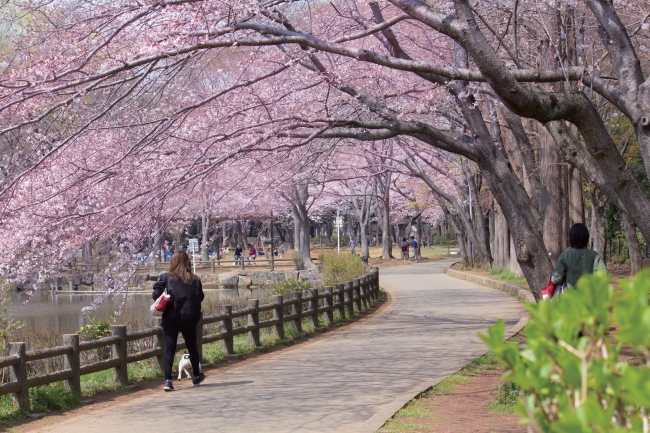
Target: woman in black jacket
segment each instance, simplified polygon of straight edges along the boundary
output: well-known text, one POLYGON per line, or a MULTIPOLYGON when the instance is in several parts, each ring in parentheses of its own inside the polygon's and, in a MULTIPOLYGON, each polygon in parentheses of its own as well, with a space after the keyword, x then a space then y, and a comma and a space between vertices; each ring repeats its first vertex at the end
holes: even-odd
POLYGON ((177 250, 173 255, 170 262, 170 272, 161 275, 158 281, 154 284, 153 299, 160 297, 166 287, 171 297, 171 301, 164 310, 162 317, 162 324, 166 346, 166 351, 164 357, 164 369, 165 379, 163 387, 165 391, 175 390, 173 389, 171 372, 177 345, 178 332, 182 334, 189 352, 193 376, 193 385, 197 385, 205 379, 205 375, 200 372, 200 361, 197 346, 196 324, 199 322, 201 314, 201 303, 204 298, 201 281, 197 276, 193 274, 189 255, 183 250, 177 250))

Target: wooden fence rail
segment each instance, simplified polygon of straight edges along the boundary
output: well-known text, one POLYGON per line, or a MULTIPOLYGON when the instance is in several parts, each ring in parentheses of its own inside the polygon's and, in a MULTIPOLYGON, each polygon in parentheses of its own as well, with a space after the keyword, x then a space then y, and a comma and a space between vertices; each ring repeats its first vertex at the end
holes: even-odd
MULTIPOLYGON (((255 257, 257 258, 251 261, 247 255, 242 259, 226 258, 225 257, 219 258, 214 257, 207 261, 196 260, 196 269, 209 269, 214 273, 216 269, 232 269, 259 268, 272 268, 279 267, 283 268, 296 266, 293 259, 287 258, 271 257, 267 255, 255 257)), ((91 272, 98 273, 108 265, 104 263, 77 263, 70 266, 69 272, 91 272)), ((168 271, 169 267, 169 262, 151 261, 153 262, 138 262, 136 266, 140 269, 144 269, 156 271, 168 271)), ((125 270, 129 269, 136 263, 122 265, 120 269, 125 270)), ((319 259, 313 256, 312 262, 317 263, 319 259)))
MULTIPOLYGON (((256 260, 251 260, 247 257, 235 260, 234 258, 231 260, 224 258, 218 259, 213 257, 208 261, 204 261, 196 260, 195 265, 197 269, 205 269, 209 268, 213 274, 216 269, 231 269, 260 268, 266 268, 270 267, 272 271, 277 267, 296 267, 294 260, 290 259, 276 258, 272 259, 268 256, 257 256, 256 260)), ((169 267, 169 262, 148 262, 143 265, 148 269, 155 271, 168 271, 169 267)), ((311 258, 312 262, 318 263, 319 258, 311 258)))
MULTIPOLYGON (((64 334, 62 346, 26 351, 26 344, 22 342, 10 342, 10 355, 0 358, 0 368, 10 368, 10 382, 0 385, 0 395, 12 393, 15 402, 23 410, 30 411, 29 388, 63 381, 66 388, 77 393, 82 393, 80 376, 108 369, 113 369, 113 380, 122 386, 128 385, 128 364, 155 357, 162 371, 165 345, 160 318, 154 328, 128 333, 125 325, 112 325, 111 336, 89 341, 80 341, 78 334, 64 334), (28 378, 27 362, 64 356, 63 370, 28 378), (80 352, 111 346, 111 358, 81 366, 80 352), (128 342, 154 337, 154 348, 133 354, 127 354, 128 342)), ((333 323, 333 312, 337 310, 343 320, 347 315, 366 311, 380 298, 378 269, 373 267, 372 272, 358 279, 331 287, 324 287, 322 291, 312 288, 306 296, 301 292, 291 292, 291 299, 285 299, 280 295, 274 295, 270 304, 260 305, 258 299, 249 299, 247 308, 233 311, 231 306, 222 305, 219 314, 203 316, 197 325, 197 344, 201 360, 203 345, 222 340, 222 350, 227 355, 234 355, 234 339, 236 335, 248 334, 248 341, 256 347, 261 347, 260 330, 266 328, 273 328, 273 333, 276 338, 284 339, 284 325, 288 323, 301 333, 303 318, 307 318, 311 326, 318 328, 320 314, 325 323, 333 323), (216 323, 219 332, 203 336, 203 326, 216 323), (260 321, 260 312, 272 312, 272 319, 260 321), (234 327, 235 319, 246 317, 246 325, 234 327), (285 314, 285 308, 290 308, 290 314, 285 314)), ((178 343, 177 351, 186 349, 185 343, 178 343)))

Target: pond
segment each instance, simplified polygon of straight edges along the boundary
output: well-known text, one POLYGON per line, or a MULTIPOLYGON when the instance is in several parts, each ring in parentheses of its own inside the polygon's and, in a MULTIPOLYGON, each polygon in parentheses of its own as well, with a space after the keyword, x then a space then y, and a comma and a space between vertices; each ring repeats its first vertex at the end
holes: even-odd
MULTIPOLYGON (((26 325, 26 331, 49 328, 59 334, 74 333, 82 326, 89 323, 89 314, 94 321, 109 319, 126 299, 123 315, 130 318, 137 317, 150 318, 150 305, 152 304, 151 291, 122 294, 111 300, 106 300, 95 310, 85 313, 81 309, 91 304, 99 295, 86 293, 82 294, 66 292, 37 291, 29 302, 25 303, 29 298, 25 293, 12 291, 11 296, 13 304, 11 316, 20 320, 26 325)), ((205 290, 205 302, 217 302, 219 295, 217 290, 205 290)))

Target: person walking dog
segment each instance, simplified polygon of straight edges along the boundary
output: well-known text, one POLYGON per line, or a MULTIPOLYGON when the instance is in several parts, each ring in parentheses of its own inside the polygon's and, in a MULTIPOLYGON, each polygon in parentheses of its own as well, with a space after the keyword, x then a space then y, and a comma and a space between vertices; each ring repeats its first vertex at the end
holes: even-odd
POLYGON ((193 376, 192 381, 193 385, 198 385, 205 379, 205 375, 200 371, 200 362, 197 345, 197 325, 201 316, 201 303, 204 298, 201 281, 198 276, 193 274, 190 257, 184 250, 177 250, 173 255, 170 262, 170 272, 161 274, 158 281, 154 284, 153 299, 158 299, 166 288, 171 297, 171 301, 164 310, 162 317, 162 325, 166 348, 164 356, 164 370, 165 380, 163 386, 164 391, 170 391, 174 390, 172 383, 172 367, 176 350, 179 331, 183 336, 190 358, 193 376))

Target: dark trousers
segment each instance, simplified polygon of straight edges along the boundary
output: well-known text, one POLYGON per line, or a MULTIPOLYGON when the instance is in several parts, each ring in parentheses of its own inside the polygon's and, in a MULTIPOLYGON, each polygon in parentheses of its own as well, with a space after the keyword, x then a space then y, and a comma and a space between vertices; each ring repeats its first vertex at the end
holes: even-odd
POLYGON ((177 341, 179 332, 183 335, 190 358, 193 376, 198 376, 200 372, 200 363, 197 344, 196 324, 190 322, 186 323, 163 322, 162 326, 163 328, 166 347, 166 351, 164 357, 164 369, 165 379, 172 380, 172 369, 177 345, 177 341))

